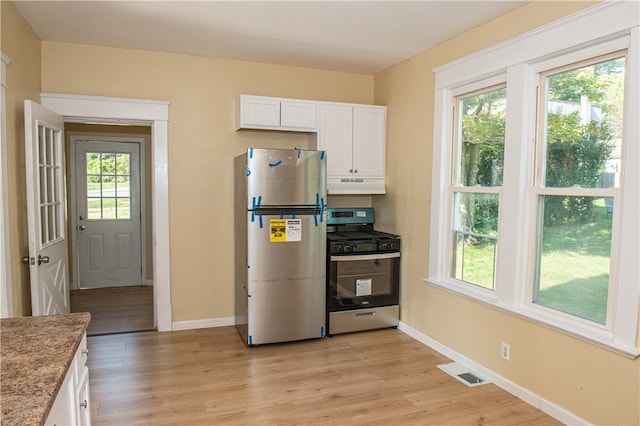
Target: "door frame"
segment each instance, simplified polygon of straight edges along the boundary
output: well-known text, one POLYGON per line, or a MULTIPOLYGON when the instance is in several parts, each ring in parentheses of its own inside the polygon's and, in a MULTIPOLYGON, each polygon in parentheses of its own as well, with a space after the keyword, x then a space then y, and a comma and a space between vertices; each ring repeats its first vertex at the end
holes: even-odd
POLYGON ((0 218, 0 318, 6 318, 13 317, 13 291, 12 286, 10 233, 8 207, 7 146, 6 121, 6 67, 12 62, 4 53, 0 52, 0 83, 1 87, 0 102, 0 208, 3 213, 0 218))
POLYGON ((154 245, 153 256, 154 292, 154 324, 159 331, 169 331, 173 329, 172 322, 170 268, 169 201, 168 184, 168 117, 170 101, 153 100, 47 93, 41 93, 41 105, 63 116, 64 122, 74 122, 100 124, 123 124, 150 125, 152 129, 151 140, 151 162, 153 169, 151 186, 152 198, 152 229, 154 245))
POLYGON ((78 234, 77 193, 76 180, 78 171, 76 167, 76 146, 78 141, 84 141, 88 140, 93 141, 104 142, 129 143, 138 144, 139 148, 139 181, 140 187, 139 191, 140 215, 140 222, 141 274, 141 285, 146 285, 147 281, 146 236, 146 193, 145 188, 146 182, 145 175, 146 171, 145 162, 145 139, 141 136, 98 136, 78 132, 71 135, 69 139, 70 142, 68 164, 70 172, 71 218, 69 225, 71 238, 73 262, 73 285, 69 288, 74 289, 79 289, 79 255, 78 234))

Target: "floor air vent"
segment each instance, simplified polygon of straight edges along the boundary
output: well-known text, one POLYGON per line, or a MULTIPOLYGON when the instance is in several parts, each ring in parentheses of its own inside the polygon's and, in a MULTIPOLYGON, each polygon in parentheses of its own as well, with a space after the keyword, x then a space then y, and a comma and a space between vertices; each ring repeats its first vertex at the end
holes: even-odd
POLYGON ((470 387, 473 387, 488 383, 490 382, 484 378, 473 372, 467 367, 457 362, 453 362, 453 363, 438 365, 438 369, 439 368, 450 375, 466 385, 470 387))

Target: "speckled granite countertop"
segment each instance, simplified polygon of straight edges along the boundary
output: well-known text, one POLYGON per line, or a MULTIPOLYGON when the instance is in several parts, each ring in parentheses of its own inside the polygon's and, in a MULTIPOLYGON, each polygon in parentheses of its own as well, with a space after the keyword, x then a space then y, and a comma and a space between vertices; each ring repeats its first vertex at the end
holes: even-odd
POLYGON ((90 321, 90 313, 73 313, 75 314, 11 318, 0 320, 0 347, 1 351, 0 380, 0 399, 2 416, 0 420, 2 426, 17 425, 42 425, 46 419, 63 380, 90 321))

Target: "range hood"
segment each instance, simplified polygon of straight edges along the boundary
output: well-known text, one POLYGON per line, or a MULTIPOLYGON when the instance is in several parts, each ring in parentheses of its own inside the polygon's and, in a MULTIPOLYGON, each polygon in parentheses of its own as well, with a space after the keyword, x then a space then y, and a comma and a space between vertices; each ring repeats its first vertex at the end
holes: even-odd
POLYGON ((327 191, 329 195, 358 195, 385 194, 386 192, 384 178, 337 178, 327 177, 327 191))

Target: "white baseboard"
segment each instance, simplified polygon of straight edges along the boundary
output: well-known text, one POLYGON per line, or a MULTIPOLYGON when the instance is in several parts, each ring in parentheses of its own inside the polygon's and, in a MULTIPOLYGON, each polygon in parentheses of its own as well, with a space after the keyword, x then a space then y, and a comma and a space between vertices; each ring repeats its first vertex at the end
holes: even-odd
POLYGON ((172 322, 172 330, 184 330, 204 328, 220 327, 225 326, 235 325, 235 317, 218 318, 204 319, 200 320, 178 321, 172 322))
POLYGON ((149 286, 153 286, 154 284, 154 280, 152 279, 147 279, 145 283, 144 284, 144 285, 149 286))
POLYGON ((567 425, 588 425, 589 423, 569 411, 521 386, 492 371, 424 334, 414 329, 400 321, 398 329, 445 356, 466 366, 492 382, 501 388, 567 425))

